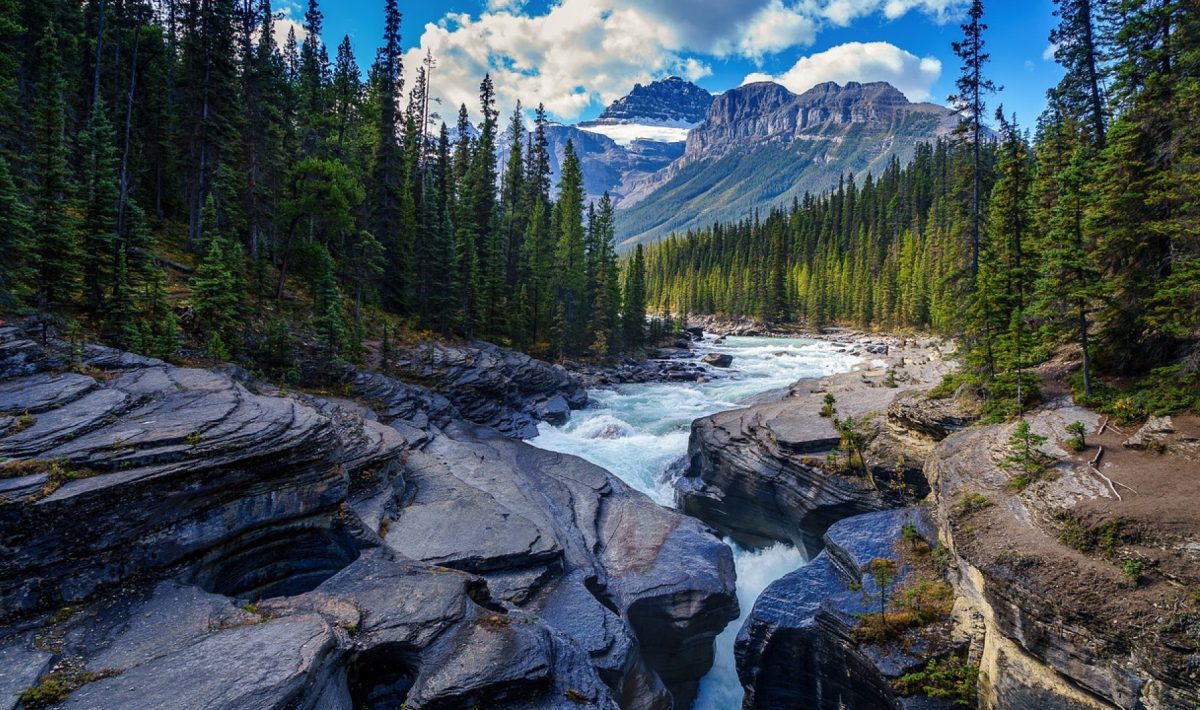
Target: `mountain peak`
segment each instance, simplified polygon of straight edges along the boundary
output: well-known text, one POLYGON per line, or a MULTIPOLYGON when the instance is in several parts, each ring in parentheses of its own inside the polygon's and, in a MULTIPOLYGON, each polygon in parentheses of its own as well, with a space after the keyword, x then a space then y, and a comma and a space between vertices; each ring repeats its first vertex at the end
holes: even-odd
POLYGON ((694 125, 703 121, 713 100, 712 94, 702 88, 677 76, 670 76, 646 85, 636 84, 628 95, 613 102, 596 120, 588 123, 595 125, 610 125, 624 123, 635 123, 649 125, 694 125))

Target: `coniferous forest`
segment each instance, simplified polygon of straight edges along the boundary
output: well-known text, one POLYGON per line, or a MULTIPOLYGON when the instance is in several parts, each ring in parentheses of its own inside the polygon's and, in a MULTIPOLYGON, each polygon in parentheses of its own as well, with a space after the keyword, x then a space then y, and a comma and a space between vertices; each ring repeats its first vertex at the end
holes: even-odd
POLYGON ((893 161, 880 175, 846 176, 832 192, 797 199, 791 207, 667 239, 645 254, 650 310, 757 317, 769 322, 891 330, 920 330, 962 335, 967 365, 964 378, 979 387, 998 413, 1018 413, 1037 396, 1034 378, 1023 373, 1068 346, 1083 360, 1077 394, 1128 417, 1200 407, 1200 39, 1200 11, 1188 1, 1056 0, 1058 25, 1051 39, 1066 76, 1048 95, 1048 109, 1029 127, 988 102, 997 87, 989 80, 984 3, 974 2, 954 50, 962 63, 953 104, 962 117, 956 132, 934 144, 920 146, 910 165, 893 161), (1130 392, 1116 394, 1096 374, 1138 381, 1130 392))
POLYGON ((325 361, 363 362, 368 341, 384 343, 419 332, 490 340, 544 356, 603 355, 638 349, 648 341, 645 313, 751 315, 776 323, 926 330, 963 337, 969 377, 1006 410, 1023 408, 1024 371, 1068 345, 1083 357, 1080 393, 1101 397, 1107 387, 1093 375, 1144 376, 1150 393, 1122 399, 1121 406, 1153 410, 1187 407, 1200 387, 1195 347, 1200 326, 1200 15, 1189 0, 1058 0, 1055 58, 1067 71, 1035 125, 1023 125, 993 102, 983 3, 974 2, 953 48, 962 65, 952 104, 961 114, 958 130, 875 175, 846 176, 834 190, 701 232, 675 236, 617 263, 613 202, 586 203, 580 160, 568 143, 556 188, 552 183, 546 113, 540 106, 529 130, 520 105, 508 121, 497 113, 493 81, 481 76, 478 105, 443 122, 431 100, 437 58, 428 55, 405 86, 398 3, 387 0, 376 60, 363 72, 346 37, 335 48, 323 40, 323 14, 317 0, 307 2, 303 41, 274 42, 277 15, 269 0, 0 0, 0 241, 0 306, 9 311, 42 314, 135 351, 166 357, 186 352, 247 361, 266 370, 293 371, 305 345, 325 361))
POLYGON ((483 76, 473 125, 465 105, 445 124, 430 104, 437 59, 429 55, 406 87, 401 48, 401 16, 395 0, 386 0, 377 59, 364 73, 346 37, 336 48, 322 41, 323 15, 317 0, 307 2, 301 43, 292 31, 281 49, 275 38, 276 12, 269 0, 0 0, 0 252, 0 309, 51 316, 134 351, 170 358, 182 349, 221 360, 235 358, 283 372, 294 369, 303 339, 324 360, 362 361, 367 338, 385 342, 419 331, 492 340, 544 355, 607 354, 642 345, 645 318, 640 274, 622 284, 613 244, 613 205, 607 198, 585 206, 579 161, 569 145, 553 198, 542 108, 527 131, 520 106, 506 125, 497 113, 492 79, 483 76), (500 142, 509 143, 507 164, 496 165, 500 142))

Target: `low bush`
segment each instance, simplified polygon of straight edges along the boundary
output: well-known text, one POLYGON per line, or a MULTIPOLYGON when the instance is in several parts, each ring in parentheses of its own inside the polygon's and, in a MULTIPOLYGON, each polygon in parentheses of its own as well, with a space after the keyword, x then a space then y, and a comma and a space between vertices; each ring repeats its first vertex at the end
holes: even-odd
POLYGON ((975 707, 977 703, 979 671, 979 666, 957 658, 942 660, 933 659, 922 670, 904 675, 893 684, 901 695, 908 696, 922 694, 935 699, 943 699, 963 707, 975 707))

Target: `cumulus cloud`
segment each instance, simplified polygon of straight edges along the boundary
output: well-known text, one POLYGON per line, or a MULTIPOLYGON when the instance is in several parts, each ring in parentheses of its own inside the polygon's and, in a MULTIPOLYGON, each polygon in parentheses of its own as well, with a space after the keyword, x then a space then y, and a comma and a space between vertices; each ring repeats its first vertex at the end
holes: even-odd
MULTIPOLYGON (((440 62, 433 76, 433 94, 442 101, 439 112, 449 121, 464 102, 475 115, 479 82, 486 72, 493 76, 501 110, 507 112, 521 99, 527 106, 542 101, 558 119, 573 120, 595 102, 607 103, 625 94, 635 82, 646 83, 673 73, 695 81, 713 72, 705 59, 741 57, 757 61, 790 48, 810 46, 823 27, 846 24, 859 17, 877 13, 890 19, 918 10, 940 22, 960 9, 964 0, 691 0, 557 0, 540 14, 527 14, 525 0, 485 0, 487 10, 477 16, 453 12, 421 29, 419 45, 406 52, 405 63, 410 83, 421 58, 430 50, 440 62)), ((859 68, 887 70, 879 77, 891 80, 912 97, 928 97, 928 72, 940 72, 940 66, 907 54, 880 52, 876 46, 859 68)), ((834 70, 833 59, 849 65, 849 57, 826 56, 819 68, 828 73, 855 75, 854 69, 834 70)))
POLYGON ((307 33, 301 21, 304 11, 294 0, 286 0, 281 3, 277 3, 276 8, 279 14, 274 24, 274 38, 276 43, 281 49, 285 46, 289 31, 294 31, 297 41, 301 43, 306 39, 307 33))
POLYGON ((1056 55, 1062 44, 1057 43, 1050 43, 1044 50, 1042 54, 1042 60, 1048 62, 1055 61, 1056 55))
POLYGON ((776 81, 795 93, 801 93, 823 82, 832 81, 843 84, 849 81, 865 82, 885 81, 893 85, 913 101, 924 101, 930 98, 932 86, 941 75, 942 63, 934 57, 921 58, 889 43, 881 42, 865 43, 853 42, 833 47, 826 51, 801 58, 790 70, 778 76, 761 73, 752 73, 742 82, 776 81))

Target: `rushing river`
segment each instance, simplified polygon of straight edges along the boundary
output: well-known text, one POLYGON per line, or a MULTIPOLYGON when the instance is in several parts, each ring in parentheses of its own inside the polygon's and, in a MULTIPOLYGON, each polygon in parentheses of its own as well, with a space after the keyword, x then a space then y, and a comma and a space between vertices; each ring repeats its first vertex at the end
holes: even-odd
MULTIPOLYGON (((729 353, 734 359, 731 369, 706 383, 666 383, 629 385, 589 392, 591 403, 587 409, 573 413, 569 422, 560 428, 544 424, 533 444, 549 450, 573 454, 600 465, 663 505, 674 506, 672 489, 663 476, 671 465, 686 454, 692 420, 742 406, 750 398, 785 387, 800 379, 848 371, 860 360, 834 350, 828 343, 805 339, 755 338, 729 338, 719 346, 707 341, 700 347, 703 352, 729 353)), ((736 675, 733 652, 735 638, 756 597, 773 581, 802 565, 801 554, 783 544, 754 554, 733 546, 738 580, 738 594, 742 617, 718 636, 714 669, 703 679, 695 710, 730 710, 741 707, 742 691, 736 675)))

